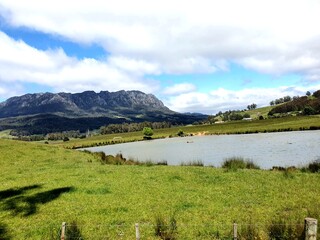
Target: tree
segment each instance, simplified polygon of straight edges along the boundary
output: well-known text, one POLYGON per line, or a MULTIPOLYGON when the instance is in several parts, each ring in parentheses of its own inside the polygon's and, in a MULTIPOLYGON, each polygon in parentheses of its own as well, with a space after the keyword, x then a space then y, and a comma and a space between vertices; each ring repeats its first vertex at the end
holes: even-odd
POLYGON ((306 106, 303 110, 303 114, 306 115, 312 115, 316 114, 316 113, 315 109, 310 106, 306 106))
POLYGON ((318 90, 314 92, 313 95, 315 98, 320 98, 320 90, 318 90))
POLYGON ((153 136, 153 132, 152 128, 148 127, 144 127, 142 132, 143 132, 145 140, 146 139, 151 139, 152 134, 153 136))
POLYGON ((182 131, 180 128, 177 134, 178 136, 183 137, 184 135, 183 129, 182 131))
POLYGON ((274 106, 275 105, 275 101, 271 101, 270 104, 270 106, 274 106))
POLYGON ((229 119, 232 121, 241 120, 243 119, 243 116, 241 114, 237 113, 233 113, 229 115, 229 119))
POLYGON ((243 116, 243 118, 250 118, 251 117, 249 113, 245 113, 243 116))
POLYGON ((285 96, 284 98, 283 96, 284 102, 288 102, 292 100, 290 96, 285 96))
POLYGON ((311 92, 309 91, 307 91, 306 94, 306 96, 309 96, 307 97, 311 96, 311 92))
POLYGON ((258 104, 253 103, 252 104, 247 106, 247 109, 250 110, 256 109, 257 105, 258 104))

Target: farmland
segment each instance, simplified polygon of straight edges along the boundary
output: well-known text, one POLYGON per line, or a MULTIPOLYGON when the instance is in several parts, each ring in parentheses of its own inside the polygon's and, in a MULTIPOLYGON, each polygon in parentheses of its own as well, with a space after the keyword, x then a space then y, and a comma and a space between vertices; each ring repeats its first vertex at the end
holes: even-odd
POLYGON ((316 187, 320 182, 320 174, 294 170, 287 172, 246 169, 240 169, 236 171, 229 171, 220 168, 185 166, 150 166, 106 165, 93 155, 56 146, 36 143, 29 143, 10 140, 0 140, 1 185, 0 190, 0 239, 57 239, 62 222, 72 223, 74 231, 84 239, 134 239, 134 223, 140 223, 142 239, 159 239, 155 234, 155 226, 157 217, 168 223, 173 217, 177 227, 173 233, 177 239, 220 239, 224 236, 230 236, 233 221, 238 223, 243 234, 249 231, 247 227, 251 225, 262 239, 267 237, 269 226, 276 221, 287 220, 286 224, 293 226, 300 226, 306 216, 319 218, 320 189, 316 187))

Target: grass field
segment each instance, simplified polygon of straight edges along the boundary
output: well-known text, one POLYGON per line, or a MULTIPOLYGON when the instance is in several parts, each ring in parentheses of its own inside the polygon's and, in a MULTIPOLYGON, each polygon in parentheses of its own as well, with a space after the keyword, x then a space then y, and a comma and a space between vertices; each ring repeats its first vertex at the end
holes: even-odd
POLYGON ((262 239, 268 239, 269 226, 283 226, 283 220, 295 228, 300 226, 306 216, 319 218, 320 208, 320 174, 303 173, 299 171, 287 172, 279 172, 259 170, 247 170, 229 171, 207 167, 175 166, 143 166, 103 165, 90 154, 66 149, 56 146, 0 139, 0 163, 1 169, 0 182, 0 239, 58 239, 61 222, 74 223, 71 233, 81 235, 82 239, 135 239, 134 223, 140 223, 141 239, 159 239, 155 234, 154 227, 157 218, 166 222, 172 217, 177 227, 174 234, 175 239, 231 239, 232 222, 237 221, 242 236, 253 230, 262 239))
MULTIPOLYGON (((177 136, 178 131, 181 130, 186 134, 198 135, 199 134, 241 134, 261 132, 293 131, 302 129, 306 130, 313 127, 320 128, 320 116, 297 116, 295 117, 287 117, 270 119, 249 121, 233 121, 220 124, 187 126, 175 127, 164 129, 155 129, 152 138, 163 138, 171 136, 177 136)), ((59 142, 56 144, 69 148, 77 148, 111 144, 115 143, 135 141, 139 141, 143 140, 143 136, 142 132, 133 132, 129 133, 100 135, 84 139, 75 139, 65 143, 59 142)))

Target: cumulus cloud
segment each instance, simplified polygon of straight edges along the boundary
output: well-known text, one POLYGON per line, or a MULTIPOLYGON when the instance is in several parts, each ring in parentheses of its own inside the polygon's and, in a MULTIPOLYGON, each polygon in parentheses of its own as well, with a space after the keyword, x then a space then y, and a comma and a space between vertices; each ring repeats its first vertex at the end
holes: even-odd
POLYGON ((222 88, 207 93, 191 92, 168 98, 165 102, 165 104, 175 111, 182 112, 199 112, 209 114, 214 114, 220 111, 235 110, 241 110, 246 108, 248 104, 256 103, 260 107, 268 105, 269 102, 275 99, 286 96, 302 96, 309 90, 314 91, 320 88, 320 84, 309 87, 300 87, 290 86, 292 87, 285 86, 278 88, 254 88, 238 90, 230 90, 222 88))
MULTIPOLYGON (((275 74, 280 74, 291 72, 301 73, 307 76, 314 69, 320 69, 320 30, 318 26, 320 19, 320 2, 316 0, 284 0, 280 2, 275 0, 262 1, 248 0, 238 1, 228 0, 224 1, 216 0, 191 1, 169 0, 153 2, 145 0, 128 1, 124 0, 114 1, 105 1, 95 0, 74 2, 58 0, 54 2, 34 0, 18 2, 7 0, 0 0, 2 7, 0 12, 9 24, 13 26, 23 26, 47 33, 56 34, 75 42, 89 43, 95 43, 102 46, 113 55, 120 56, 140 62, 150 62, 156 66, 158 72, 172 73, 213 72, 226 68, 228 62, 235 62, 251 69, 261 72, 275 74)), ((318 75, 311 75, 318 80, 318 75)))
POLYGON ((1 83, 1 79, 0 82, 0 102, 1 102, 12 96, 21 95, 23 92, 23 88, 20 84, 16 84, 16 83, 10 85, 9 87, 5 84, 1 83))
POLYGON ((177 95, 185 93, 192 92, 196 90, 196 86, 190 83, 183 83, 179 84, 176 84, 172 86, 165 88, 163 92, 166 95, 177 95))
POLYGON ((143 62, 127 61, 127 64, 117 64, 115 60, 105 61, 101 61, 87 58, 80 60, 67 56, 62 49, 49 50, 45 51, 39 50, 32 47, 20 40, 18 41, 12 39, 2 32, 0 32, 0 84, 5 82, 7 86, 6 92, 15 92, 9 89, 18 82, 22 83, 24 82, 41 84, 49 86, 58 91, 62 91, 75 92, 87 90, 108 90, 112 91, 121 90, 130 90, 135 89, 150 92, 154 91, 158 87, 156 82, 151 83, 140 78, 142 74, 136 73, 128 73, 125 71, 135 68, 143 72, 154 72, 153 66, 143 62))
POLYGON ((177 111, 197 111, 210 113, 219 110, 242 108, 251 103, 264 104, 270 100, 287 95, 295 95, 300 91, 310 90, 320 82, 320 29, 317 25, 320 21, 320 2, 316 0, 244 0, 240 1, 228 0, 208 0, 198 1, 166 0, 160 1, 138 0, 133 1, 121 0, 115 1, 85 0, 76 2, 58 0, 54 1, 42 0, 16 1, 8 0, 0 0, 0 18, 10 27, 24 27, 62 38, 80 44, 96 44, 103 47, 108 54, 105 60, 85 58, 81 60, 67 56, 63 49, 49 49, 44 51, 33 48, 22 41, 16 41, 0 31, 0 90, 10 92, 8 83, 30 82, 47 85, 58 91, 76 92, 90 89, 98 91, 102 89, 113 91, 123 89, 136 89, 147 92, 160 92, 160 82, 150 80, 152 75, 173 74, 215 73, 221 71, 228 71, 231 64, 237 64, 247 69, 267 74, 278 75, 296 73, 304 79, 305 89, 293 88, 245 89, 237 92, 222 88, 206 93, 197 92, 195 85, 188 83, 176 84, 163 90, 168 106, 177 111))

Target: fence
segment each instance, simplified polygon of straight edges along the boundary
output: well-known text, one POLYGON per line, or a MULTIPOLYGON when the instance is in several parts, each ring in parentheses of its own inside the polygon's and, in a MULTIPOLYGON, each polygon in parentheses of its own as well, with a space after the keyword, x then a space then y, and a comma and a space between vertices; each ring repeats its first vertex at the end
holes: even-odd
MULTIPOLYGON (((305 218, 304 224, 298 225, 283 225, 285 224, 271 225, 274 227, 272 231, 267 239, 294 239, 313 240, 317 240, 317 219, 311 218, 305 218), (303 227, 303 233, 298 235, 293 235, 297 233, 292 232, 293 227, 303 227), (284 228, 289 226, 289 228, 284 228), (294 238, 291 236, 295 236, 294 238)), ((244 225, 239 225, 236 223, 234 223, 231 228, 230 236, 220 238, 227 239, 237 240, 246 239, 257 239, 255 231, 252 224, 244 225), (238 231, 240 226, 248 229, 244 235, 242 231, 238 231)), ((151 226, 155 229, 154 235, 161 239, 179 239, 179 236, 175 236, 176 232, 177 226, 173 224, 167 225, 148 225, 151 226)), ((60 234, 60 240, 82 239, 80 232, 77 226, 73 224, 68 224, 65 222, 63 222, 61 227, 60 234)), ((146 224, 140 224, 136 223, 132 228, 132 235, 126 239, 134 239, 138 240, 149 239, 148 237, 142 237, 141 230, 140 226, 144 226, 146 224)), ((220 239, 219 233, 215 236, 211 236, 213 237, 207 239, 220 239)), ((266 239, 264 237, 258 239, 266 239)))

